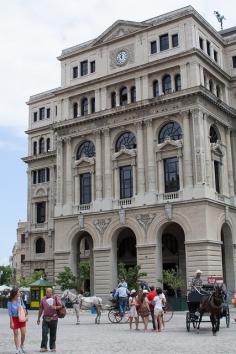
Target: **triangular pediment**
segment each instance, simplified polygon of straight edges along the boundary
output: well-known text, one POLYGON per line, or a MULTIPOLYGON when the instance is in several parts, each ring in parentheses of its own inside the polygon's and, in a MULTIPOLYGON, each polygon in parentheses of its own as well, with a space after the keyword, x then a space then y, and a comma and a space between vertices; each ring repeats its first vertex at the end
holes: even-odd
POLYGON ((130 21, 126 21, 118 20, 106 30, 98 37, 97 37, 93 43, 93 45, 97 45, 97 44, 109 41, 114 39, 121 38, 130 34, 138 31, 144 28, 149 27, 149 25, 137 22, 130 21))

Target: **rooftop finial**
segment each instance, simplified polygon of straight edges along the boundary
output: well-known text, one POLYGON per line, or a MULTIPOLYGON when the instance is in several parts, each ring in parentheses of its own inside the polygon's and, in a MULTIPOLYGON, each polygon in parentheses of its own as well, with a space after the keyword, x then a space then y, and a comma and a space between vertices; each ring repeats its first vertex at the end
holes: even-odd
POLYGON ((221 26, 221 30, 223 30, 223 21, 227 19, 223 16, 225 15, 219 15, 221 14, 217 11, 214 11, 214 13, 217 19, 221 26))

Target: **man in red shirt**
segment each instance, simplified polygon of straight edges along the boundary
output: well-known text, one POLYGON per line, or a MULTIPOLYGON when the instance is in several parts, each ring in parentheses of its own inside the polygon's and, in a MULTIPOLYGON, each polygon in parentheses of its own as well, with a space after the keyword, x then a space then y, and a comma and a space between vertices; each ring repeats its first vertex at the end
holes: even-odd
POLYGON ((156 295, 157 297, 157 294, 154 286, 151 286, 150 289, 150 291, 148 295, 147 296, 148 301, 150 302, 149 304, 152 320, 153 326, 153 330, 156 330, 154 315, 154 309, 153 300, 156 295))
POLYGON ((52 288, 46 288, 46 294, 41 301, 39 310, 37 324, 40 325, 40 319, 43 313, 42 332, 42 339, 40 352, 47 352, 48 332, 50 333, 50 341, 49 345, 52 352, 56 352, 56 337, 58 318, 57 310, 62 309, 62 303, 58 296, 54 296, 52 288))

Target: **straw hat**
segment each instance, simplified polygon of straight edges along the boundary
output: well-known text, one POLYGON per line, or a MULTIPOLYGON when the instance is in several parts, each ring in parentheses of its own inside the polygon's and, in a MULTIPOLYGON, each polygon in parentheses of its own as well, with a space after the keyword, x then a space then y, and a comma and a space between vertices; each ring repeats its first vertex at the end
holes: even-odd
POLYGON ((202 274, 202 271, 200 270, 196 270, 195 274, 202 274))

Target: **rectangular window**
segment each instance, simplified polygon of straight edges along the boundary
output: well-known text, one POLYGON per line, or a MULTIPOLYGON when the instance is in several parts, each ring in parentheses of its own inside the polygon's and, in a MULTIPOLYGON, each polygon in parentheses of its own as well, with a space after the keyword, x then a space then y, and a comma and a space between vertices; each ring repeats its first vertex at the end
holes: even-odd
POLYGON ((160 41, 160 51, 163 51, 169 49, 169 38, 168 34, 163 34, 165 35, 162 35, 159 37, 160 41))
POLYGON ((200 49, 204 50, 204 42, 203 38, 199 37, 199 45, 200 49))
POLYGON ((45 181, 45 169, 39 169, 38 172, 38 183, 44 183, 45 181))
POLYGON ((76 67, 73 67, 73 79, 74 79, 78 77, 78 66, 74 66, 76 67))
POLYGON ((37 171, 32 171, 32 174, 33 184, 36 184, 37 182, 37 171))
POLYGON ((125 167, 120 167, 120 199, 122 199, 131 198, 133 195, 133 183, 132 166, 123 166, 125 167))
POLYGON ((167 158, 169 159, 164 159, 164 164, 165 184, 165 193, 175 192, 179 190, 179 174, 178 159, 176 158, 167 158))
POLYGON ((95 97, 92 97, 91 100, 91 113, 95 113, 95 97))
POLYGON ((24 244, 25 242, 25 234, 23 234, 25 233, 21 234, 21 243, 24 244))
POLYGON ((87 204, 91 203, 91 174, 89 173, 85 173, 80 175, 80 204, 87 204))
POLYGON ((215 49, 214 51, 214 58, 215 62, 218 62, 218 53, 215 49))
POLYGON ((34 112, 33 115, 33 121, 36 122, 37 120, 37 112, 34 112))
POLYGON ((210 57, 211 54, 210 43, 211 42, 207 41, 207 53, 210 57))
POLYGON ((25 261, 25 255, 22 254, 21 257, 21 263, 24 263, 25 261))
POLYGON ((220 163, 218 161, 214 161, 214 165, 215 181, 215 188, 217 193, 220 193, 220 163))
POLYGON ((236 56, 233 56, 232 58, 233 68, 236 68, 236 56))
POLYGON ((81 62, 80 65, 80 72, 81 76, 84 76, 88 74, 88 60, 81 62))
POLYGON ((91 61, 90 64, 90 73, 94 73, 96 69, 95 65, 95 61, 91 61))
POLYGON ((50 108, 47 108, 46 113, 46 117, 49 118, 50 118, 50 108))
POLYGON ((174 34, 173 36, 172 34, 172 47, 177 47, 179 45, 178 34, 174 34))
POLYGON ((39 223, 44 223, 46 219, 46 202, 39 202, 37 203, 36 204, 36 222, 39 223))
POLYGON ((39 119, 42 120, 45 118, 45 108, 43 107, 39 109, 39 119))
POLYGON ((150 44, 151 54, 157 53, 157 41, 152 41, 150 44))
POLYGON ((50 169, 48 168, 46 168, 46 180, 47 182, 50 181, 50 169))

